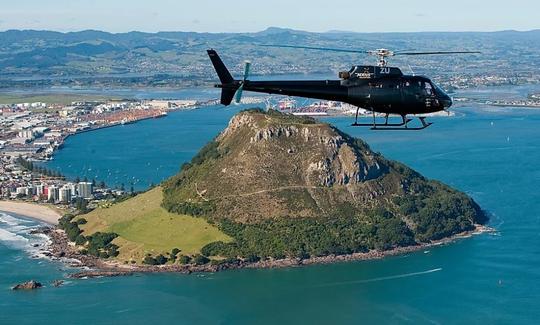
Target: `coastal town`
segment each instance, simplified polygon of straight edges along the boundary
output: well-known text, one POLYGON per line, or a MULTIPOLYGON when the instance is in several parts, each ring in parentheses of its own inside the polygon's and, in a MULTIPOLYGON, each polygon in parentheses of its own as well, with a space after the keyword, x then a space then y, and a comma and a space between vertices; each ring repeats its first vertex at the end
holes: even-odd
POLYGON ((57 171, 48 170, 43 163, 51 159, 55 151, 61 148, 68 137, 84 132, 92 131, 104 128, 124 125, 148 119, 164 118, 170 111, 197 108, 215 104, 215 100, 202 101, 194 100, 111 100, 109 101, 83 101, 73 102, 69 105, 52 104, 40 102, 8 104, 0 105, 0 198, 4 200, 18 200, 59 205, 67 209, 83 210, 105 200, 121 197, 134 189, 125 189, 123 185, 111 189, 103 182, 85 179, 68 180, 57 171))

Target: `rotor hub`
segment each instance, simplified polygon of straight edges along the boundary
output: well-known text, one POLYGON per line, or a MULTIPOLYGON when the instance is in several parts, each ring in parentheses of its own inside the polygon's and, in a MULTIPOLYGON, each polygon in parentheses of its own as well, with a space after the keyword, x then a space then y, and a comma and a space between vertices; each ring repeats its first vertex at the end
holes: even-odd
POLYGON ((368 51, 369 54, 377 57, 378 61, 377 65, 380 67, 386 67, 388 63, 388 62, 387 58, 393 56, 394 56, 394 52, 387 49, 378 49, 376 50, 368 51))

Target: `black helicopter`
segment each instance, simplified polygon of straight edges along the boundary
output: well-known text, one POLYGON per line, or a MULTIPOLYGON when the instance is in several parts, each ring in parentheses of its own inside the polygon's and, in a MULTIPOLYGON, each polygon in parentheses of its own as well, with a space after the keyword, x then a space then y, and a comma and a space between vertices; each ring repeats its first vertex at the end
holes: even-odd
POLYGON ((348 71, 339 72, 339 80, 305 80, 283 81, 248 81, 250 62, 246 60, 243 80, 235 80, 226 67, 215 50, 211 49, 207 51, 209 56, 221 82, 214 87, 222 88, 221 104, 229 106, 236 95, 236 103, 240 103, 243 90, 255 92, 293 96, 343 102, 357 107, 355 121, 351 126, 367 126, 375 130, 423 130, 432 124, 425 121, 425 117, 418 117, 421 123, 420 127, 408 127, 409 122, 413 121, 406 116, 410 114, 427 114, 445 110, 452 105, 452 100, 445 92, 426 77, 405 75, 396 67, 388 67, 387 57, 399 55, 425 55, 479 53, 474 51, 400 52, 395 52, 385 49, 366 51, 287 45, 264 45, 270 47, 281 47, 339 52, 361 53, 378 56, 378 66, 354 66, 348 71), (358 123, 358 115, 360 107, 372 112, 373 123, 358 123), (390 114, 402 116, 401 123, 389 123, 388 119, 390 114), (385 114, 385 123, 376 123, 375 112, 385 114))

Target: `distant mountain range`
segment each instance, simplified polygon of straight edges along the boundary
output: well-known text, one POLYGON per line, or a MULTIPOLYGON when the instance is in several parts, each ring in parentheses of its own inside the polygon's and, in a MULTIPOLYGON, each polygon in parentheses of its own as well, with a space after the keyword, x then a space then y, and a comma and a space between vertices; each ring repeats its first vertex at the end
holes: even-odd
POLYGON ((205 50, 209 48, 216 48, 227 62, 235 67, 235 71, 240 72, 243 60, 250 59, 254 61, 254 74, 327 73, 349 68, 352 63, 375 62, 360 55, 342 54, 289 49, 268 48, 257 46, 261 44, 288 44, 363 49, 382 48, 416 50, 452 50, 471 49, 483 51, 483 55, 479 56, 409 58, 405 61, 395 60, 395 64, 419 66, 427 71, 449 71, 453 73, 465 73, 482 69, 492 70, 495 66, 501 69, 511 68, 517 70, 538 69, 540 60, 540 30, 524 32, 511 31, 491 32, 435 32, 413 33, 357 33, 342 31, 332 31, 324 33, 316 33, 272 27, 258 33, 216 33, 170 32, 148 33, 140 32, 114 33, 92 30, 64 33, 52 31, 20 30, 10 30, 0 33, 0 79, 32 77, 83 77, 168 74, 185 78, 210 79, 215 78, 207 60, 205 50))

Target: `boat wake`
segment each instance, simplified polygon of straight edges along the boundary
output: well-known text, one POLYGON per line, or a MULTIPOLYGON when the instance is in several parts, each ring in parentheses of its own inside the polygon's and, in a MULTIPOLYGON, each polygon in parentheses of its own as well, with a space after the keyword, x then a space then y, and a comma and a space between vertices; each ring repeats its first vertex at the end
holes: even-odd
POLYGON ((313 286, 316 287, 327 287, 345 285, 358 284, 362 284, 376 282, 391 280, 397 279, 417 276, 424 275, 437 272, 442 271, 442 268, 437 268, 429 270, 418 272, 409 273, 397 275, 383 277, 379 277, 370 279, 350 281, 338 282, 324 284, 313 286))

